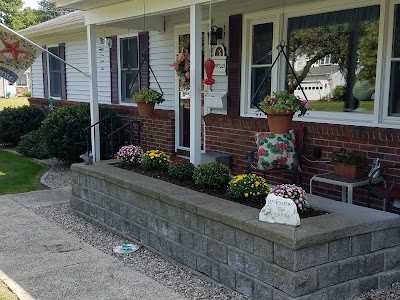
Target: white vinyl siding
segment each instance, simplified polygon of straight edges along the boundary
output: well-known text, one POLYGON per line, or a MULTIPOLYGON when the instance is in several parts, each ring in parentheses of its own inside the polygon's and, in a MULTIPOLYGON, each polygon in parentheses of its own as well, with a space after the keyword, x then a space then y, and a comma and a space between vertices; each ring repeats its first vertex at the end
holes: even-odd
POLYGON ((43 77, 43 73, 42 56, 40 55, 35 61, 32 65, 31 70, 31 77, 32 93, 32 97, 41 98, 45 97, 44 96, 43 77))
MULTIPOLYGON (((105 47, 98 41, 96 45, 97 53, 98 98, 100 102, 107 103, 111 103, 111 89, 110 66, 110 56, 109 49, 105 47)), ((66 66, 67 90, 67 100, 86 101, 90 101, 89 90, 89 79, 80 73, 68 66, 66 66)), ((88 63, 88 54, 86 41, 76 41, 76 42, 65 43, 65 53, 66 61, 87 74, 89 72, 88 63)))

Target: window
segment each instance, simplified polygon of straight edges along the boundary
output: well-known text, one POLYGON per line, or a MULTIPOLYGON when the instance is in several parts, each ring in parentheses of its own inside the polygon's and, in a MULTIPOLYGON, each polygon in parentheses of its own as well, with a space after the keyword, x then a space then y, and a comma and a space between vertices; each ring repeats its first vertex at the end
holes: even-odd
POLYGON ((391 116, 400 116, 400 6, 399 4, 395 6, 395 17, 393 35, 393 44, 392 49, 391 68, 390 89, 389 100, 389 109, 388 114, 391 116))
POLYGON ((139 67, 138 64, 138 41, 137 37, 130 37, 126 38, 120 38, 120 67, 121 89, 121 102, 132 103, 131 95, 139 90, 140 83, 139 80, 139 76, 137 76, 139 67), (134 83, 133 80, 137 77, 136 81, 134 83))
MULTIPOLYGON (((273 23, 252 24, 251 30, 252 34, 251 47, 251 55, 250 72, 251 76, 250 94, 249 96, 251 100, 255 95, 254 102, 259 102, 267 95, 271 95, 271 75, 269 75, 263 83, 264 76, 269 72, 272 65, 273 34, 273 23)), ((250 108, 256 108, 252 104, 250 108)))
MULTIPOLYGON (((50 55, 48 55, 48 67, 49 89, 49 96, 52 97, 61 97, 61 64, 60 60, 59 60, 54 57, 50 55)), ((59 57, 59 47, 50 47, 49 46, 48 51, 59 57)))
POLYGON ((377 62, 380 6, 366 7, 291 18, 288 21, 288 55, 300 82, 298 82, 288 69, 288 75, 287 84, 289 92, 293 92, 302 98, 302 93, 297 90, 299 83, 308 82, 320 82, 324 87, 328 83, 329 90, 317 92, 314 87, 306 94, 310 102, 310 109, 314 110, 355 112, 373 113, 377 62), (332 104, 320 100, 329 100, 337 102, 332 104), (294 64, 298 60, 303 60, 301 64, 294 64), (304 67, 297 67, 304 64, 304 67))
POLYGON ((23 74, 17 79, 16 84, 18 86, 27 86, 27 74, 23 74))

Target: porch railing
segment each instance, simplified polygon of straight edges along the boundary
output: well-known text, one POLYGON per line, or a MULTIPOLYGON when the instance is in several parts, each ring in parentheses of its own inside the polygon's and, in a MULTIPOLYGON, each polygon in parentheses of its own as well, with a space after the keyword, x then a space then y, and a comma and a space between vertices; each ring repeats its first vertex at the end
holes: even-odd
POLYGON ((140 120, 135 119, 128 123, 113 131, 108 135, 108 140, 110 141, 110 145, 112 156, 109 158, 113 158, 113 156, 122 146, 127 145, 131 145, 140 146, 141 142, 141 128, 143 124, 140 120))
MULTIPOLYGON (((109 132, 113 132, 113 118, 111 117, 107 117, 83 129, 83 130, 86 134, 87 139, 86 144, 86 149, 88 153, 91 149, 91 130, 94 126, 99 125, 100 143, 100 152, 101 156, 100 159, 104 160, 108 159, 113 156, 112 155, 112 147, 109 146, 109 132)), ((98 131, 95 131, 95 139, 96 137, 96 132, 98 131)))

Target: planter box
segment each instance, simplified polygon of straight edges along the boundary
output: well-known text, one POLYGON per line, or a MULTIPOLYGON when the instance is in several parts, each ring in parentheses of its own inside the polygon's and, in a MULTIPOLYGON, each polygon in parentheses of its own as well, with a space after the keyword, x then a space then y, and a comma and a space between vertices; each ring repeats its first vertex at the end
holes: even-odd
POLYGON ((351 165, 347 165, 335 162, 334 165, 334 173, 338 175, 344 177, 355 179, 363 177, 364 175, 363 167, 361 166, 351 165))
POLYGON ((330 214, 302 220, 300 227, 263 223, 258 221, 259 210, 207 195, 111 166, 109 161, 90 165, 78 164, 72 165, 73 176, 71 209, 79 215, 114 232, 141 243, 147 247, 254 299, 290 300, 299 299, 338 300, 363 293, 373 288, 380 288, 400 280, 400 260, 399 233, 400 217, 397 215, 334 201, 311 195, 309 201, 314 208, 331 212, 330 214))

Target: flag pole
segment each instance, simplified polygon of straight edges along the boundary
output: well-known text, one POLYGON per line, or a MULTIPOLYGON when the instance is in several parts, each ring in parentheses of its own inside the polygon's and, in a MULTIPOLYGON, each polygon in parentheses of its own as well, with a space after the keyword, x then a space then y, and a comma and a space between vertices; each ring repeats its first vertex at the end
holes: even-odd
POLYGON ((45 52, 51 56, 63 62, 70 67, 84 75, 88 78, 92 77, 88 74, 84 72, 60 58, 56 55, 52 53, 46 49, 37 44, 13 30, 1 23, 0 22, 0 27, 2 27, 10 31, 14 34, 18 36, 18 37, 31 44, 45 52))

